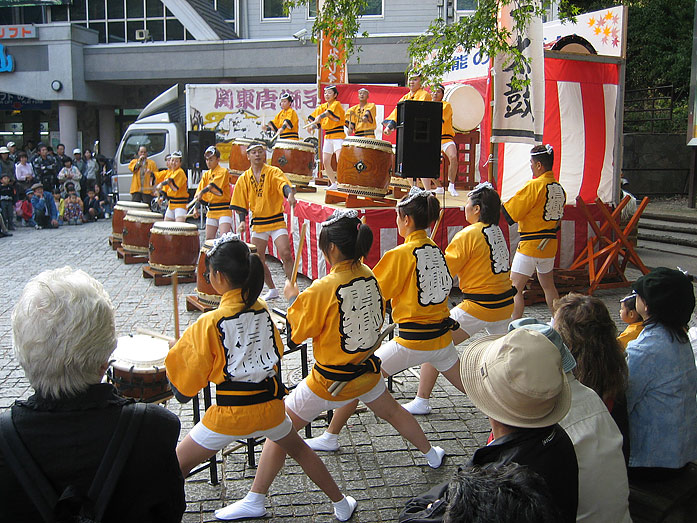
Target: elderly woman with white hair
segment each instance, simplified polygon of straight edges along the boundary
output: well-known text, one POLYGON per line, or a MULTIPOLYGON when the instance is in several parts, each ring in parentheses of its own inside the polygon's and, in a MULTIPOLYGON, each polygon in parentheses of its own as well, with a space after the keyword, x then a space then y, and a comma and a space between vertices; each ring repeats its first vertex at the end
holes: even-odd
MULTIPOLYGON (((108 471, 112 462, 123 461, 105 458, 113 437, 121 445, 134 432, 133 444, 104 511, 103 522, 180 522, 185 506, 183 481, 175 452, 180 426, 178 418, 163 407, 145 404, 140 417, 134 415, 129 426, 119 422, 123 414, 137 409, 124 407, 133 402, 119 396, 110 384, 101 383, 110 356, 116 345, 113 308, 109 297, 101 284, 85 272, 66 268, 43 272, 29 281, 12 313, 13 344, 16 356, 35 392, 31 397, 14 403, 9 417, 21 442, 60 499, 50 508, 54 515, 64 516, 85 508, 93 511, 95 498, 106 489, 93 493, 91 487, 104 457, 108 471), (132 423, 137 417, 141 421, 138 428, 132 423)), ((20 478, 10 466, 14 458, 8 451, 9 436, 4 431, 0 441, 0 504, 4 521, 41 521, 40 509, 33 502, 40 487, 33 488, 20 478)))

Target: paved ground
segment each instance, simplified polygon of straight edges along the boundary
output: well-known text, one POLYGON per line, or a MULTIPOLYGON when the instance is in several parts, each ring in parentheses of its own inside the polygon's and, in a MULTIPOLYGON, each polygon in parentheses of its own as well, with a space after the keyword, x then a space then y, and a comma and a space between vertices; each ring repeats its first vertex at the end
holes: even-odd
MULTIPOLYGON (((448 456, 443 467, 437 470, 430 469, 420 454, 388 425, 367 411, 356 415, 340 437, 341 451, 334 453, 323 453, 322 457, 342 489, 360 501, 354 522, 394 521, 406 499, 445 479, 479 447, 486 441, 489 429, 487 420, 469 401, 441 378, 434 392, 433 411, 430 415, 418 418, 429 439, 445 449, 448 456)), ((129 334, 139 325, 165 333, 173 333, 172 291, 170 286, 155 287, 152 280, 142 278, 141 265, 124 265, 107 243, 111 224, 103 222, 52 230, 19 229, 11 238, 0 239, 0 256, 5 277, 0 288, 0 408, 7 408, 14 400, 30 396, 31 390, 12 354, 10 324, 11 311, 26 281, 43 270, 68 265, 84 269, 103 283, 112 298, 116 311, 116 328, 119 335, 129 334)), ((244 450, 239 450, 220 460, 221 485, 212 486, 203 473, 187 481, 187 510, 184 522, 214 521, 213 510, 240 498, 247 492, 255 471, 246 464, 244 450)), ((304 521, 331 521, 331 505, 320 489, 310 482, 297 464, 289 460, 272 487, 266 504, 272 521, 289 521, 293 517, 304 521)), ((413 398, 418 380, 411 372, 398 375, 394 394, 399 401, 413 398)), ((198 314, 186 310, 183 296, 194 293, 195 284, 184 284, 180 286, 179 306, 182 329, 196 320, 198 314)), ((182 436, 193 426, 191 404, 182 406, 170 401, 167 407, 178 415, 182 422, 182 436)), ((619 327, 618 300, 628 291, 621 289, 597 293, 607 304, 619 327)), ((298 358, 291 356, 284 364, 285 381, 292 383, 300 375, 298 358)), ((546 308, 540 305, 526 309, 526 314, 550 319, 546 308)), ((281 285, 283 274, 279 264, 272 261, 272 269, 277 285, 281 285)), ((322 419, 314 423, 314 436, 327 425, 322 419)), ((273 304, 285 309, 286 305, 282 299, 273 304)), ((638 276, 637 271, 628 271, 630 279, 638 276)))

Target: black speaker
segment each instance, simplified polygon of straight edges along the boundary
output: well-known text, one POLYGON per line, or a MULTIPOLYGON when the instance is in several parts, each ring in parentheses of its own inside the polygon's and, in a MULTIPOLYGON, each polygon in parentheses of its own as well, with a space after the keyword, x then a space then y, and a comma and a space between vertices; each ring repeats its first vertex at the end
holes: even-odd
POLYGON ((441 132, 442 126, 442 104, 438 102, 418 101, 400 101, 397 106, 396 164, 395 169, 397 175, 406 178, 438 178, 440 173, 441 132))
POLYGON ((187 161, 186 165, 188 169, 200 169, 205 170, 207 169, 204 155, 206 149, 210 146, 216 146, 216 136, 214 131, 189 131, 187 137, 188 146, 187 157, 187 161))

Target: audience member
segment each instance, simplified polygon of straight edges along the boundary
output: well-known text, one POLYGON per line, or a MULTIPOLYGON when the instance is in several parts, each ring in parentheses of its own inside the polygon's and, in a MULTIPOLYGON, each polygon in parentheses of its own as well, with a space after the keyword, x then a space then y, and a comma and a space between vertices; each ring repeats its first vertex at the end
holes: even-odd
POLYGON ((37 183, 32 186, 33 195, 31 198, 31 202, 33 210, 33 214, 32 218, 35 223, 35 228, 39 230, 43 228, 58 228, 58 213, 53 196, 52 194, 45 194, 43 184, 37 183))
POLYGON ((15 230, 14 221, 15 210, 14 206, 17 201, 17 195, 9 174, 4 171, 0 176, 0 213, 1 213, 6 226, 10 230, 15 230))
POLYGON ((59 143, 56 148, 56 152, 55 157, 57 162, 59 166, 61 166, 65 165, 65 161, 71 158, 65 154, 65 145, 61 143, 59 143))
MULTIPOLYGON (((119 396, 110 384, 100 383, 116 343, 114 312, 108 295, 100 283, 84 272, 66 268, 43 272, 29 281, 12 313, 12 330, 15 355, 35 393, 29 399, 16 401, 6 415, 59 500, 51 515, 58 521, 78 521, 76 509, 88 509, 84 517, 96 519, 92 513, 96 500, 89 498, 88 491, 112 438, 119 440, 125 430, 119 430, 121 417, 133 412, 132 401, 119 396), (37 312, 41 318, 41 328, 37 328, 37 312)), ((184 485, 175 452, 180 426, 177 416, 158 405, 143 404, 131 419, 129 427, 136 432, 135 439, 107 504, 102 521, 106 523, 137 522, 172 523, 181 521, 185 506, 184 485)), ((6 446, 2 445, 0 455, 0 502, 4 521, 45 521, 26 492, 36 487, 30 483, 23 485, 15 474, 6 446)))
POLYGON ((10 152, 9 154, 9 158, 13 163, 13 164, 17 163, 18 159, 18 153, 17 148, 15 142, 11 141, 9 141, 6 146, 10 152))
POLYGON ((96 196, 94 186, 87 188, 87 195, 84 200, 84 215, 85 221, 89 221, 91 222, 104 217, 104 211, 99 200, 96 196))
POLYGON ((58 178, 61 191, 64 195, 67 192, 65 185, 68 181, 72 182, 76 191, 80 193, 81 186, 80 181, 82 177, 81 171, 75 166, 70 158, 66 157, 63 167, 58 174, 58 178))
POLYGON ((51 191, 56 186, 57 180, 58 168, 57 163, 54 157, 48 154, 48 147, 43 143, 39 145, 39 154, 33 158, 32 163, 35 175, 38 179, 42 186, 51 191))
POLYGON ((603 402, 595 392, 578 381, 573 374, 576 362, 558 332, 549 325, 528 317, 512 321, 510 329, 525 328, 540 332, 556 345, 562 356, 562 365, 571 389, 571 405, 569 413, 558 423, 566 432, 572 441, 577 458, 579 473, 579 500, 576 522, 621 523, 631 523, 628 504, 629 489, 625 462, 622 450, 623 444, 623 437, 603 402))
POLYGON ((99 176, 98 164, 95 158, 94 158, 90 149, 85 149, 83 159, 84 170, 82 171, 83 175, 83 180, 86 185, 86 191, 95 186, 95 184, 100 183, 99 176))
POLYGON ((36 224, 33 219, 33 208, 31 203, 31 199, 33 195, 33 190, 30 188, 23 194, 17 195, 20 199, 15 205, 16 215, 20 224, 29 227, 34 227, 36 224))
POLYGON ((64 220, 69 225, 80 225, 84 222, 83 205, 76 192, 74 190, 69 192, 65 202, 64 220))
POLYGON ((104 216, 103 217, 108 219, 112 211, 112 206, 111 206, 109 197, 102 191, 102 187, 98 182, 94 186, 94 191, 95 195, 99 201, 101 207, 103 211, 104 216))
POLYGON ((0 149, 0 176, 6 174, 10 177, 11 181, 15 179, 15 170, 13 161, 9 157, 10 151, 7 147, 3 146, 0 149))
POLYGON ((27 152, 21 151, 18 154, 18 161, 15 166, 15 175, 17 182, 16 184, 17 194, 24 194, 29 187, 34 184, 34 172, 32 164, 28 162, 27 152))
POLYGON ((628 370, 625 356, 617 339, 617 328, 605 304, 598 298, 575 293, 571 293, 555 301, 554 327, 561 335, 577 362, 574 374, 579 382, 595 391, 604 402, 624 437, 623 451, 628 462, 631 442, 627 412, 626 390, 628 370))
POLYGON ((54 202, 58 210, 58 220, 59 226, 63 225, 64 221, 65 207, 65 200, 66 199, 62 198, 60 189, 56 188, 53 191, 54 202))
POLYGON ((620 318, 624 323, 628 324, 624 331, 617 337, 623 350, 626 350, 626 347, 629 341, 636 339, 644 328, 643 321, 641 317, 636 310, 636 294, 633 293, 620 300, 620 318))
POLYGON ((682 271, 659 267, 637 280, 633 286, 637 294, 636 309, 643 319, 644 329, 638 337, 627 345, 627 360, 629 368, 629 382, 627 392, 631 446, 629 465, 630 479, 658 481, 675 476, 687 464, 697 458, 697 371, 687 332, 687 326, 695 307, 693 284, 682 271))

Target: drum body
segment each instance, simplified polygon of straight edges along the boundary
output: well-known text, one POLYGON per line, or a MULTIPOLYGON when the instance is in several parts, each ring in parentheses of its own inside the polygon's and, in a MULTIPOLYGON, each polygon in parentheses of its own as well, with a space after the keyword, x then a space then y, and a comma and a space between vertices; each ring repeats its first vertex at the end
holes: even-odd
POLYGON ((145 255, 149 254, 149 244, 150 230, 155 223, 162 220, 162 215, 148 211, 129 211, 123 221, 123 231, 122 248, 127 252, 132 254, 145 255))
POLYGON ((379 139, 356 137, 352 136, 344 139, 337 167, 337 179, 339 187, 342 191, 355 194, 380 197, 387 194, 389 182, 394 170, 394 157, 391 143, 379 139))
POLYGON ((148 211, 149 207, 147 204, 139 202, 123 201, 119 201, 114 207, 112 217, 112 237, 120 241, 122 239, 123 225, 123 221, 128 211, 133 210, 148 211))
POLYGON ((107 381, 114 385, 118 392, 123 396, 147 402, 167 398, 172 392, 166 376, 165 359, 169 350, 168 342, 144 335, 118 337, 117 346, 110 359, 110 366, 107 372, 107 381))
POLYGON ((170 273, 174 271, 186 274, 191 274, 196 271, 197 262, 199 251, 199 233, 196 225, 183 222, 157 221, 150 230, 149 251, 149 265, 153 271, 161 273, 170 273))
POLYGON ((251 164, 247 157, 247 146, 253 142, 254 140, 243 138, 235 138, 231 144, 229 158, 229 168, 232 173, 239 175, 250 168, 251 164))
MULTIPOLYGON (((206 240, 200 250, 196 272, 196 293, 199 300, 202 304, 212 307, 217 307, 220 302, 220 296, 215 289, 206 279, 204 275, 206 272, 206 256, 214 244, 214 240, 206 240)), ((256 246, 249 243, 247 245, 252 253, 256 252, 256 246)))
POLYGON ((467 132, 477 127, 481 122, 484 116, 485 110, 485 105, 484 100, 478 91, 470 85, 458 84, 452 84, 445 87, 444 100, 452 104, 453 114, 453 119, 452 121, 454 130, 458 132, 467 132))
POLYGON ((306 186, 311 182, 315 164, 315 149, 314 145, 296 140, 284 140, 278 139, 275 144, 271 161, 271 165, 280 168, 294 185, 302 185, 306 186))

